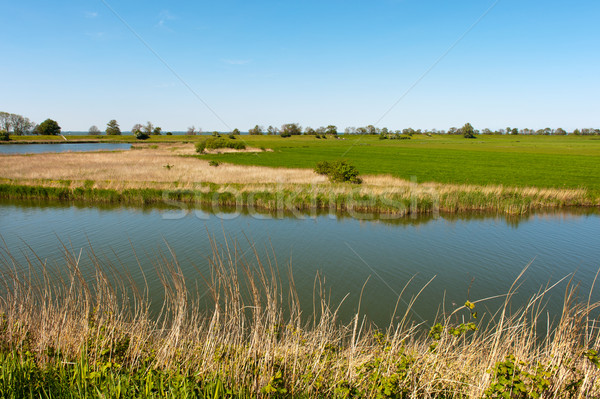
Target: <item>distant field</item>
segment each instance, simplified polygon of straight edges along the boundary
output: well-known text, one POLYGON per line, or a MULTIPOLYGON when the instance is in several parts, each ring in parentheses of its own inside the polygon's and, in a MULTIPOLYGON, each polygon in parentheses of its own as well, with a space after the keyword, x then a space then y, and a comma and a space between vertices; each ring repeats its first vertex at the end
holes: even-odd
POLYGON ((269 136, 243 136, 244 140, 251 146, 271 148, 273 152, 237 154, 203 155, 203 158, 238 164, 301 168, 312 168, 318 161, 344 158, 352 161, 362 174, 386 174, 406 179, 416 178, 418 182, 463 183, 480 185, 497 184, 521 187, 528 186, 562 188, 586 188, 590 190, 600 190, 600 137, 496 136, 485 136, 474 139, 450 136, 414 136, 409 140, 381 140, 372 136, 346 136, 342 139, 318 139, 308 136, 285 138, 269 136))
MULTIPOLYGON (((274 149, 273 152, 201 155, 202 158, 235 164, 296 168, 313 168, 318 161, 325 160, 346 159, 354 163, 362 174, 385 174, 410 180, 414 176, 418 182, 430 182, 484 185, 492 184, 521 187, 528 186, 560 188, 585 188, 592 191, 600 191, 600 136, 482 136, 475 139, 441 135, 437 136, 414 136, 409 140, 379 140, 377 136, 343 136, 339 139, 317 139, 313 136, 295 136, 285 139, 278 136, 236 136, 250 146, 274 149)), ((206 136, 163 136, 152 136, 147 142, 160 142, 196 141, 206 136)), ((137 141, 131 136, 81 136, 68 139, 97 139, 115 141, 137 141)), ((59 137, 30 137, 26 139, 47 140, 63 139, 59 137)))

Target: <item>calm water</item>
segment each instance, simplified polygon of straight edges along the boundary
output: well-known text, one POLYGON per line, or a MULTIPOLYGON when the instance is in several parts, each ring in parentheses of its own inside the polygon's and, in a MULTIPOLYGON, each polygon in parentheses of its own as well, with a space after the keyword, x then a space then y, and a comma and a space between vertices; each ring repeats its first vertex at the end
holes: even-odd
POLYGON ((128 143, 59 143, 55 144, 12 144, 0 145, 0 154, 22 154, 26 153, 67 152, 95 151, 106 150, 129 150, 132 145, 128 143))
MULTIPOLYGON (((207 257, 211 254, 208 236, 213 234, 221 244, 225 236, 238 242, 240 250, 248 255, 252 243, 262 257, 275 258, 283 276, 291 262, 297 288, 306 314, 312 311, 313 285, 317 271, 324 276, 334 304, 348 294, 341 308, 342 318, 348 318, 356 311, 362 286, 368 280, 363 293, 361 311, 382 327, 388 324, 399 294, 406 283, 414 277, 403 298, 407 301, 432 279, 417 301, 412 315, 415 320, 432 320, 445 297, 446 310, 464 303, 467 298, 474 300, 505 293, 524 267, 530 263, 515 301, 523 301, 547 284, 575 274, 574 281, 580 283, 582 295, 586 296, 600 264, 600 216, 594 211, 532 215, 524 218, 476 215, 467 217, 411 218, 389 221, 362 221, 331 215, 300 219, 230 214, 211 214, 199 210, 187 212, 151 208, 97 207, 39 202, 0 202, 0 233, 10 251, 19 258, 32 255, 29 247, 51 264, 61 265, 62 243, 77 253, 83 248, 83 259, 91 244, 97 255, 123 268, 130 268, 135 279, 140 277, 132 251, 133 247, 150 277, 149 282, 157 303, 161 301, 161 286, 154 273, 157 255, 168 253, 167 244, 177 255, 189 283, 202 293, 204 284, 198 273, 209 275, 207 257)), ((548 302, 549 311, 555 313, 561 304, 566 282, 562 282, 553 290, 548 302)), ((490 300, 488 307, 492 310, 498 303, 490 300)), ((593 298, 600 301, 600 295, 594 292, 593 298)), ((480 314, 486 311, 481 304, 480 314)))

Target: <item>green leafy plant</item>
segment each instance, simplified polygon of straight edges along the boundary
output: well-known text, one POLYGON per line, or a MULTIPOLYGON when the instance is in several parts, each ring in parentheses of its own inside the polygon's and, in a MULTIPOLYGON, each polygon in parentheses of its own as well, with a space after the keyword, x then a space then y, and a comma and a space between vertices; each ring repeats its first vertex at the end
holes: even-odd
POLYGON ((317 163, 314 169, 316 173, 327 176, 331 182, 348 182, 356 184, 362 183, 362 179, 358 177, 359 173, 355 166, 344 160, 340 160, 338 161, 322 161, 317 163))
POLYGON ((206 149, 212 149, 229 148, 238 150, 242 150, 246 148, 245 144, 241 142, 236 141, 229 139, 223 138, 219 137, 214 137, 202 140, 196 143, 196 152, 201 153, 206 149))
POLYGON ((503 362, 498 362, 490 372, 493 376, 494 380, 490 386, 485 392, 486 398, 518 399, 539 398, 550 388, 552 373, 552 369, 548 369, 539 364, 535 369, 535 373, 531 373, 521 368, 527 365, 523 362, 517 362, 514 355, 508 355, 503 362))

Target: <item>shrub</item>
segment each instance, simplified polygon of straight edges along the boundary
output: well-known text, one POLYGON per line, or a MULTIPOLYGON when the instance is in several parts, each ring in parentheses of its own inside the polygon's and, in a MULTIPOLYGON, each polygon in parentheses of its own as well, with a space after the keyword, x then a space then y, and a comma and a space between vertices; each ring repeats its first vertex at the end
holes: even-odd
POLYGON ((196 152, 201 153, 206 149, 210 149, 229 148, 238 150, 242 150, 246 148, 245 144, 241 142, 231 140, 219 137, 213 137, 206 139, 202 140, 196 143, 196 152))
POLYGON ((217 167, 221 164, 219 162, 214 160, 210 160, 209 162, 209 166, 212 166, 217 167))
POLYGON ((358 177, 359 173, 355 166, 344 160, 330 162, 326 161, 318 162, 314 170, 316 173, 327 176, 331 182, 348 182, 356 184, 362 183, 362 180, 358 177))
POLYGON ((7 131, 3 130, 1 130, 0 133, 0 141, 8 141, 10 140, 9 133, 7 131))
POLYGON ((149 138, 150 137, 147 133, 140 130, 138 130, 134 132, 136 139, 141 140, 145 140, 149 138))

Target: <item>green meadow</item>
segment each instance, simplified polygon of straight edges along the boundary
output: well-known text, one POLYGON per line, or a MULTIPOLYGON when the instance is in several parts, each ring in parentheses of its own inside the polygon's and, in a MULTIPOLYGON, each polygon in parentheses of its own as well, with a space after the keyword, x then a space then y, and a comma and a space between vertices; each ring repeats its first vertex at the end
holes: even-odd
POLYGON ((417 182, 430 182, 484 185, 500 185, 522 187, 530 186, 554 188, 585 188, 593 191, 600 190, 600 137, 551 136, 481 136, 475 139, 444 135, 430 136, 414 136, 409 140, 379 140, 378 136, 351 136, 345 135, 338 138, 317 139, 313 136, 293 136, 289 138, 281 138, 277 136, 244 136, 237 138, 245 141, 248 146, 270 148, 273 152, 201 155, 207 159, 237 164, 277 167, 313 168, 318 161, 327 160, 346 159, 352 162, 362 174, 384 174, 410 180, 416 178, 417 182))

